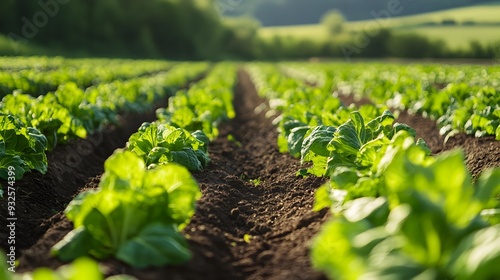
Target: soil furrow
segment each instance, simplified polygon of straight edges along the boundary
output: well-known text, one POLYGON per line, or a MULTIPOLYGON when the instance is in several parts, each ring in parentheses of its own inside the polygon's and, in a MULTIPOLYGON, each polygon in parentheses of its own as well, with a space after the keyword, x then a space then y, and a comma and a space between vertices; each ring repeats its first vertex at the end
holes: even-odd
MULTIPOLYGON (((141 270, 130 268, 115 260, 103 261, 108 275, 124 273, 136 276, 140 279, 324 279, 323 275, 312 270, 308 255, 309 240, 316 234, 327 217, 327 210, 317 213, 311 211, 315 189, 323 183, 323 179, 315 178, 299 178, 294 175, 300 167, 299 161, 288 155, 280 154, 276 145, 277 133, 270 120, 265 118, 264 113, 255 114, 254 109, 264 101, 258 97, 255 89, 247 73, 239 72, 239 81, 235 89, 235 106, 238 116, 230 122, 222 125, 220 136, 210 146, 211 162, 205 170, 194 174, 201 187, 203 195, 197 206, 197 210, 191 222, 184 230, 188 236, 193 256, 192 260, 184 265, 141 270), (235 140, 227 140, 230 134, 235 140)), ((71 223, 57 214, 54 219, 58 221, 37 244, 25 252, 21 261, 21 270, 26 271, 42 265, 56 268, 61 263, 49 257, 49 249, 71 229, 71 223)), ((86 187, 94 187, 99 183, 97 178, 86 187)))

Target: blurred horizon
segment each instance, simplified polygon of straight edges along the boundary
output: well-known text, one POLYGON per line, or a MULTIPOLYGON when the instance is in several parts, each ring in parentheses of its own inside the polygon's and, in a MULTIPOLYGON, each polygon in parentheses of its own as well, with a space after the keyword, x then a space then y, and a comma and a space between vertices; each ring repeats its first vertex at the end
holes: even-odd
POLYGON ((391 6, 398 7, 399 13, 392 16, 404 16, 437 11, 460 7, 498 2, 498 0, 450 0, 444 1, 422 0, 418 1, 406 0, 358 0, 340 1, 310 0, 306 1, 300 0, 255 0, 251 1, 237 0, 216 0, 215 2, 224 16, 247 16, 254 17, 264 26, 296 25, 311 24, 319 23, 323 15, 331 10, 338 10, 344 17, 346 21, 353 21, 373 19, 375 15, 391 6))
POLYGON ((452 1, 372 0, 329 1, 321 0, 144 0, 45 0, 31 1, 1 0, 0 5, 0 55, 60 55, 76 57, 100 56, 105 57, 189 59, 193 60, 260 59, 274 60, 287 59, 306 59, 314 57, 335 58, 455 58, 494 59, 500 56, 500 0, 456 0, 452 1))

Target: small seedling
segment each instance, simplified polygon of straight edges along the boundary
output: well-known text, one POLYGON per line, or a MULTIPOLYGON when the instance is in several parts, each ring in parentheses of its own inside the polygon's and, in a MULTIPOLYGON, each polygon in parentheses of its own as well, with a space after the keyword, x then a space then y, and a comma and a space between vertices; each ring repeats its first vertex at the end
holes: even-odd
POLYGON ((259 186, 261 183, 261 179, 259 178, 255 179, 250 179, 249 181, 255 186, 259 186))

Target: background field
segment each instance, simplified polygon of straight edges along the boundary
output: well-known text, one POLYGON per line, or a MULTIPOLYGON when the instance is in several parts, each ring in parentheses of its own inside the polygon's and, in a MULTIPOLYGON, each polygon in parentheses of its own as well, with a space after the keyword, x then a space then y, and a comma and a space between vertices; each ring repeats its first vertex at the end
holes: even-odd
MULTIPOLYGON (((391 29, 397 34, 414 33, 426 36, 432 39, 439 39, 443 40, 452 48, 461 48, 469 46, 470 41, 477 41, 484 44, 496 42, 500 39, 500 3, 474 6, 453 9, 410 16, 398 17, 390 19, 354 21, 344 23, 344 30, 352 34, 367 29, 382 26, 391 29), (443 24, 443 20, 449 22, 443 24)), ((286 36, 306 38, 318 41, 326 40, 329 35, 326 28, 320 24, 312 24, 310 25, 302 25, 267 27, 262 27, 259 34, 265 38, 271 38, 275 36, 286 36)))
POLYGON ((496 60, 500 55, 500 0, 402 1, 398 17, 390 18, 387 0, 351 0, 347 1, 301 0, 266 0, 244 1, 214 0, 145 0, 141 2, 126 0, 87 1, 75 0, 67 5, 62 5, 49 15, 34 1, 2 0, 0 4, 0 55, 16 56, 25 55, 40 55, 74 57, 155 58, 178 60, 279 60, 321 58, 350 58, 469 59, 496 60), (47 16, 47 22, 40 22, 41 16, 47 16), (13 44, 8 36, 19 40, 13 44), (372 31, 368 37, 364 34, 367 30, 372 31))

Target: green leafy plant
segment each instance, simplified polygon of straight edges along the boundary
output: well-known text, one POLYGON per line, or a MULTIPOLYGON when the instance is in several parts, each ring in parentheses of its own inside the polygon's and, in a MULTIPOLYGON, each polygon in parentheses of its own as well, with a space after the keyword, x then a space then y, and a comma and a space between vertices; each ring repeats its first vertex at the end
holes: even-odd
POLYGON ((151 170, 146 170, 146 165, 142 158, 129 151, 118 151, 105 162, 105 171, 98 189, 85 192, 76 197, 68 206, 65 211, 66 216, 73 222, 75 229, 68 234, 65 238, 53 247, 53 253, 62 260, 67 261, 83 256, 89 255, 99 259, 104 259, 112 256, 134 267, 160 266, 167 264, 178 264, 189 260, 191 256, 186 241, 179 231, 188 223, 195 210, 195 203, 201 194, 195 181, 184 167, 174 164, 159 166, 151 170))
POLYGON ((0 178, 7 180, 8 177, 13 177, 8 174, 9 167, 13 167, 15 170, 14 174, 16 179, 20 179, 27 171, 36 170, 43 174, 47 172, 47 158, 44 151, 47 147, 47 139, 37 130, 31 127, 26 126, 14 116, 10 115, 0 114, 0 178))
POLYGON ((137 132, 131 136, 127 145, 127 149, 142 157, 149 168, 173 162, 183 165, 190 170, 197 171, 201 170, 209 163, 208 150, 209 141, 206 135, 201 131, 196 131, 190 134, 187 130, 157 123, 144 123, 137 132))
POLYGON ((354 279, 412 279, 418 277, 422 279, 492 279, 500 275, 500 270, 492 264, 499 259, 500 255, 496 249, 500 244, 497 239, 500 234, 499 225, 491 226, 482 215, 482 209, 499 205, 495 195, 500 191, 500 170, 485 172, 474 186, 464 163, 463 153, 457 151, 441 155, 435 158, 423 158, 419 146, 398 146, 387 152, 381 165, 385 166, 384 177, 381 183, 387 187, 386 196, 377 198, 373 197, 363 197, 346 203, 336 218, 325 225, 321 232, 315 239, 311 255, 314 266, 323 271, 331 278, 354 279))
MULTIPOLYGON (((443 115, 438 118, 438 124, 442 127, 440 133, 445 134, 454 131, 464 131, 469 134, 479 137, 486 135, 496 135, 496 140, 500 140, 500 97, 497 90, 493 87, 483 87, 479 88, 465 86, 467 93, 474 92, 476 94, 469 94, 462 96, 453 103, 443 115)), ((453 97, 454 91, 458 91, 455 86, 451 86, 448 91, 445 92, 453 97)))
MULTIPOLYGON (((5 280, 86 280, 90 279, 97 280, 103 280, 104 276, 102 271, 97 262, 89 258, 85 257, 80 258, 69 264, 61 266, 56 270, 43 267, 37 269, 32 272, 20 273, 11 273, 5 266, 6 261, 2 252, 0 259, 0 279, 5 280)), ((137 278, 127 275, 116 275, 105 278, 105 280, 134 280, 137 278)))
POLYGON ((339 206, 350 200, 362 197, 376 197, 387 194, 387 188, 384 182, 387 158, 394 150, 399 148, 410 149, 416 147, 413 151, 415 158, 420 160, 422 164, 432 159, 429 155, 430 151, 424 142, 414 140, 413 136, 410 131, 404 130, 400 130, 390 139, 382 133, 375 139, 369 141, 361 147, 359 151, 351 157, 352 162, 349 162, 347 157, 342 158, 342 160, 332 171, 329 175, 331 180, 319 188, 316 193, 316 199, 314 209, 318 210, 333 205, 339 206))
POLYGON ((498 134, 498 89, 487 84, 499 78, 496 69, 461 68, 459 73, 450 67, 383 65, 344 65, 335 68, 330 64, 285 63, 281 65, 286 75, 279 72, 275 66, 268 64, 252 64, 249 70, 260 94, 270 99, 269 107, 282 113, 274 122, 279 128, 278 146, 280 150, 301 158, 301 163, 312 162, 313 166, 306 170, 298 171, 299 175, 311 174, 330 177, 330 181, 316 191, 315 210, 331 207, 334 218, 325 225, 313 244, 311 257, 315 267, 334 279, 493 279, 499 278, 500 270, 493 265, 500 257, 497 251, 500 216, 498 194, 500 190, 500 170, 486 171, 474 185, 465 166, 463 154, 455 152, 433 157, 424 141, 415 139, 415 131, 406 125, 394 123, 395 117, 388 111, 379 111, 384 108, 378 106, 344 107, 335 96, 352 94, 355 98, 366 97, 389 106, 423 114, 439 121, 443 134, 456 129, 478 136, 498 134))
POLYGON ((214 67, 207 77, 199 82, 193 85, 189 89, 178 91, 175 96, 169 98, 169 103, 167 108, 158 109, 156 113, 159 122, 172 126, 185 129, 191 132, 193 131, 200 130, 206 134, 210 140, 215 139, 219 134, 218 126, 222 121, 234 118, 235 114, 232 102, 233 97, 232 90, 235 80, 235 72, 234 65, 222 63, 214 67), (229 76, 228 73, 234 73, 229 76))
POLYGON ((57 143, 62 143, 72 138, 77 137, 86 138, 87 132, 81 123, 74 121, 70 111, 59 104, 53 94, 49 94, 41 98, 36 99, 28 95, 15 92, 14 94, 6 96, 0 104, 1 111, 6 114, 10 114, 15 116, 23 123, 28 126, 38 129, 48 139, 48 150, 53 149, 57 143))
POLYGON ((261 179, 259 178, 255 179, 251 179, 249 180, 253 185, 257 187, 258 186, 262 183, 261 179))

